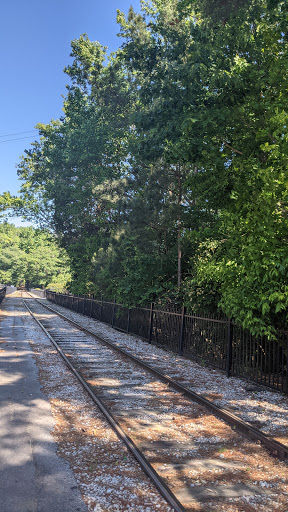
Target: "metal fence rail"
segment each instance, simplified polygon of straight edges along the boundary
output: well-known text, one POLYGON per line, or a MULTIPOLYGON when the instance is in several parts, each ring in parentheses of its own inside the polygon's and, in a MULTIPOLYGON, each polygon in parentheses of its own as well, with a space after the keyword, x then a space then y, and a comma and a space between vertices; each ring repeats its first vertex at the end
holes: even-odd
POLYGON ((133 334, 141 337, 150 343, 205 364, 211 365, 225 371, 227 376, 233 375, 244 377, 266 386, 288 393, 288 332, 279 331, 275 340, 270 340, 266 337, 254 337, 248 331, 241 328, 229 319, 217 317, 213 318, 189 313, 184 307, 180 310, 173 308, 160 309, 153 304, 149 308, 141 307, 128 308, 115 302, 110 302, 93 298, 57 293, 47 290, 46 295, 49 300, 57 304, 105 323, 121 331, 133 334))
POLYGON ((2 302, 5 297, 6 293, 6 287, 2 287, 4 288, 0 288, 0 303, 2 302))

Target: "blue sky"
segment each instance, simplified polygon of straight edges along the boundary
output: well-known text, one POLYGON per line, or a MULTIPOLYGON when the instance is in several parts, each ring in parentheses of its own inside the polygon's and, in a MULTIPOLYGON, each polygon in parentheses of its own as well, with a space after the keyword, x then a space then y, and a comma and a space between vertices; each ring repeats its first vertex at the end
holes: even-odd
POLYGON ((83 33, 87 33, 90 39, 98 41, 113 51, 121 44, 121 39, 117 37, 116 10, 120 10, 127 14, 131 4, 136 11, 140 11, 140 0, 52 0, 44 2, 34 0, 2 2, 1 11, 2 26, 0 31, 1 57, 0 132, 0 194, 8 190, 15 195, 21 186, 17 178, 16 166, 25 149, 29 148, 37 132, 33 129, 38 122, 46 123, 61 116, 63 99, 61 95, 65 94, 65 86, 69 78, 63 73, 63 68, 71 61, 69 57, 71 40, 78 38, 83 33))

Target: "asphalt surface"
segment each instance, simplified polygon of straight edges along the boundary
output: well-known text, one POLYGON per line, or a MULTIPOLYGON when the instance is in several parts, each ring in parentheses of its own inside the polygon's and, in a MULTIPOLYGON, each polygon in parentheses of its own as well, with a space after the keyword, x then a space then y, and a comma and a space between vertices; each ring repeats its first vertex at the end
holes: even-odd
POLYGON ((54 425, 49 403, 45 395, 41 392, 37 368, 29 342, 25 335, 23 324, 24 307, 20 298, 6 297, 0 306, 0 405, 1 409, 0 422, 0 512, 87 512, 87 507, 81 497, 75 478, 67 463, 56 454, 57 447, 51 435, 54 425))

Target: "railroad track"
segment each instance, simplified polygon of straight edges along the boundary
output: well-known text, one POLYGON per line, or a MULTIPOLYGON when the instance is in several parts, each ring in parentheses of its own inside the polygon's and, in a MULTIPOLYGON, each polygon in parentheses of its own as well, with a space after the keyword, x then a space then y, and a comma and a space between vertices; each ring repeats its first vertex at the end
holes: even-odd
POLYGON ((45 305, 37 299, 24 300, 24 304, 47 335, 126 445, 130 450, 174 511, 194 510, 195 503, 199 503, 203 506, 237 496, 259 494, 264 491, 250 484, 241 483, 241 476, 244 470, 243 465, 237 458, 221 459, 221 453, 225 450, 235 451, 235 447, 239 444, 256 453, 260 447, 255 441, 259 441, 274 455, 283 460, 288 457, 288 448, 269 437, 224 409, 219 407, 176 382, 113 344, 103 340, 91 332, 62 315, 53 308, 45 305), (195 473, 204 474, 203 485, 194 485, 195 473), (254 443, 238 436, 238 430, 252 438, 254 443), (214 416, 225 420, 231 427, 218 420, 214 416), (207 420, 211 426, 207 433, 207 420))

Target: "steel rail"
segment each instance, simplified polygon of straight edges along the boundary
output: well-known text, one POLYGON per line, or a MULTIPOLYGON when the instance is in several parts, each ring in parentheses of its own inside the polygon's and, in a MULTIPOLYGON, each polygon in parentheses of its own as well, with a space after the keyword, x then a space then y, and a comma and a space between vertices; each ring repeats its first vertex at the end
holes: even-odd
POLYGON ((108 341, 101 338, 90 330, 82 326, 51 307, 41 302, 37 298, 31 297, 44 307, 52 311, 84 332, 92 336, 102 343, 112 348, 133 361, 159 378, 163 382, 170 385, 174 389, 181 393, 193 401, 209 409, 214 415, 223 420, 237 430, 241 432, 253 440, 259 441, 268 449, 271 454, 282 461, 288 458, 288 446, 285 445, 268 436, 260 430, 247 423, 223 407, 216 405, 212 402, 172 379, 172 378, 139 359, 123 349, 108 341))
MULTIPOLYGON (((67 365, 80 382, 94 402, 99 408, 118 436, 125 444, 157 489, 162 496, 173 509, 176 512, 185 512, 185 509, 160 476, 154 469, 140 450, 122 428, 118 422, 105 406, 101 400, 97 396, 68 359, 64 353, 47 330, 37 318, 23 299, 23 302, 30 314, 40 327, 55 347, 67 365)), ((34 300, 38 300, 33 297, 34 300)), ((66 321, 67 319, 63 316, 66 321)))

